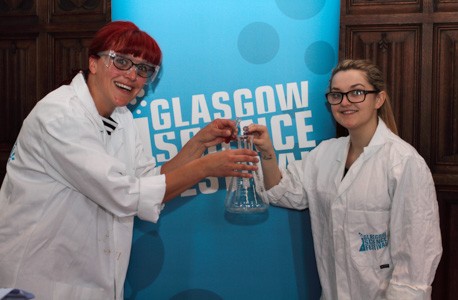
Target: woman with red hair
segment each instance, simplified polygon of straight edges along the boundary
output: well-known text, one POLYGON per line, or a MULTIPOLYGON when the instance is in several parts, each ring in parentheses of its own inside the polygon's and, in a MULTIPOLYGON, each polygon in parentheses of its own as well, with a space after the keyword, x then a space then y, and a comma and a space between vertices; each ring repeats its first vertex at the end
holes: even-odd
POLYGON ((153 222, 157 221, 164 204, 206 177, 251 176, 236 170, 253 170, 257 167, 237 163, 242 161, 257 162, 256 152, 247 150, 226 150, 202 156, 205 150, 235 135, 237 131, 234 121, 219 119, 213 121, 194 136, 174 158, 160 167, 156 167, 155 159, 145 154, 132 114, 125 106, 136 97, 145 85, 154 81, 161 64, 162 53, 154 39, 130 22, 116 21, 107 25, 96 34, 89 48, 89 69, 78 73, 68 85, 63 85, 40 101, 25 120, 7 165, 7 172, 0 193, 0 283, 2 287, 20 288, 33 293, 37 299, 123 299, 123 287, 129 260, 134 216, 153 222))

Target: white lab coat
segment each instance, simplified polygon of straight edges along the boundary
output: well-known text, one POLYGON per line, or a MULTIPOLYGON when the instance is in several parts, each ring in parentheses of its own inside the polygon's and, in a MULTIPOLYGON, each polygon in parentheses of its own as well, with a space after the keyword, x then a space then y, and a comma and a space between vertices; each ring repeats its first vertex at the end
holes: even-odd
POLYGON ((154 158, 146 156, 131 113, 126 107, 117 108, 111 117, 119 124, 111 136, 107 134, 81 72, 73 80, 70 86, 63 86, 48 95, 40 101, 25 120, 7 165, 7 173, 0 192, 0 287, 22 288, 36 295, 36 300, 71 299, 123 299, 123 287, 129 261, 134 216, 156 223, 163 206, 162 202, 165 191, 165 178, 156 167, 154 158))
POLYGON ((370 143, 343 178, 345 164, 349 146, 349 137, 324 141, 302 160, 289 164, 287 170, 281 169, 283 177, 280 183, 266 192, 271 204, 296 209, 309 208, 317 266, 322 287, 322 299, 330 300, 345 299, 360 300, 381 299, 431 299, 431 286, 442 252, 438 210, 435 189, 431 174, 425 162, 415 149, 390 131, 381 119, 379 125, 370 143))

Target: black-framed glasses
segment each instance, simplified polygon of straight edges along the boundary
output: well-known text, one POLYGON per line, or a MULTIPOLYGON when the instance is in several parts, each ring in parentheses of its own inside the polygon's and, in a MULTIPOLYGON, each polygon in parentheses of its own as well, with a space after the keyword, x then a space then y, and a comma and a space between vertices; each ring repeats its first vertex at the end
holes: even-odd
POLYGON ((109 66, 110 57, 113 62, 113 65, 118 69, 124 71, 128 71, 127 74, 131 72, 132 68, 135 67, 136 74, 141 77, 147 79, 146 85, 150 83, 154 80, 157 75, 159 71, 160 67, 152 64, 142 63, 134 63, 131 59, 124 55, 116 53, 112 49, 108 52, 101 52, 96 55, 103 56, 108 56, 105 64, 108 68, 109 66))
POLYGON ((348 101, 352 103, 358 103, 362 102, 366 99, 366 95, 369 94, 374 93, 378 93, 381 91, 373 90, 375 91, 359 90, 352 90, 345 93, 339 92, 330 92, 325 94, 327 101, 332 105, 337 105, 341 103, 343 99, 344 96, 346 96, 348 101))

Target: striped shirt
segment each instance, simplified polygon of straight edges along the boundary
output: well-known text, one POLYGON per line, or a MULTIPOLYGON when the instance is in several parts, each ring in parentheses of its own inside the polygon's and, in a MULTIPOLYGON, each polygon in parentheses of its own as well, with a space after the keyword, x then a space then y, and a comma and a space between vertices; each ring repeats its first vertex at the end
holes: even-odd
POLYGON ((102 116, 101 116, 104 126, 109 136, 115 130, 118 124, 118 123, 111 118, 112 117, 106 118, 102 116))

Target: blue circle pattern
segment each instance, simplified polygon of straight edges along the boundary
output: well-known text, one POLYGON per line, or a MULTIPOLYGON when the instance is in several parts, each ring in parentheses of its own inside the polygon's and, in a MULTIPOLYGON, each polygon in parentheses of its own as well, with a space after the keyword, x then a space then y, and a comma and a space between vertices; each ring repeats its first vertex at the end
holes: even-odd
MULTIPOLYGON (((263 22, 254 22, 243 28, 239 35, 238 42, 238 49, 242 57, 248 62, 255 64, 264 64, 269 62, 278 54, 280 47, 280 36, 272 26, 263 22)), ((328 73, 334 65, 335 58, 335 54, 334 50, 330 44, 324 41, 317 41, 309 46, 305 51, 305 64, 308 69, 315 74, 322 75, 328 73)), ((306 20, 313 17, 321 12, 327 0, 276 0, 277 7, 287 17, 297 20, 306 20)))
POLYGON ((328 42, 318 41, 311 44, 307 49, 305 55, 305 63, 308 68, 315 74, 322 75, 327 74, 331 70, 334 65, 334 57, 335 53, 332 47, 328 42))
POLYGON ((130 295, 127 290, 126 292, 125 299, 134 300, 137 298, 137 293, 152 284, 160 274, 165 258, 165 253, 164 244, 157 230, 155 224, 148 224, 149 222, 140 220, 136 220, 136 223, 140 229, 148 230, 138 240, 133 243, 130 257, 128 274, 126 278, 128 285, 132 291, 130 295), (144 251, 155 254, 145 259, 143 255, 144 251), (134 270, 137 275, 134 280, 132 280, 133 276, 129 276, 129 272, 131 272, 134 270))
POLYGON ((247 61, 254 64, 263 64, 272 60, 276 55, 278 53, 280 41, 277 31, 269 24, 261 22, 256 22, 248 25, 243 29, 239 35, 238 42, 238 49, 243 58, 247 61))
MULTIPOLYGON (((270 62, 278 54, 280 47, 280 40, 278 32, 269 24, 262 22, 255 22, 248 25, 241 30, 238 40, 238 50, 242 57, 248 62, 254 64, 264 64, 270 62)), ((148 265, 144 265, 144 263, 135 261, 135 255, 132 255, 131 262, 137 268, 143 270, 145 277, 141 282, 129 282, 135 291, 141 290, 153 282, 160 272, 164 261, 165 252, 161 237, 154 231, 153 237, 141 238, 134 243, 133 252, 137 249, 145 248, 155 249, 155 259, 148 265)), ((305 65, 312 72, 320 75, 328 73, 332 68, 334 64, 335 54, 333 49, 329 43, 322 41, 317 41, 309 46, 305 51, 305 65)), ((275 0, 280 11, 286 16, 295 20, 306 20, 318 14, 323 8, 326 0, 275 0)), ((223 298, 210 290, 198 289, 187 289, 172 297, 171 300, 192 299, 201 299, 218 300, 223 298)), ((131 295, 131 299, 136 299, 135 295, 131 295)))
POLYGON ((306 20, 311 18, 318 14, 323 8, 327 0, 276 0, 277 7, 279 8, 282 13, 291 18, 297 20, 306 20))
MULTIPOLYGON (((278 53, 280 46, 280 40, 279 35, 275 29, 269 24, 262 22, 254 22, 243 28, 239 35, 238 42, 238 50, 242 57, 248 62, 255 64, 264 64, 270 62, 278 53)), ((333 48, 329 43, 322 41, 317 41, 309 46, 305 51, 305 64, 311 72, 321 75, 329 72, 333 68, 335 54, 333 48)), ((277 6, 283 14, 293 19, 300 20, 305 20, 314 16, 320 12, 324 6, 326 0, 310 0, 306 1, 300 0, 276 0, 277 6)), ((213 292, 207 290, 195 289, 189 289, 183 291, 171 298, 172 300, 191 299, 201 299, 218 300, 222 298, 213 292)))
POLYGON ((170 300, 222 300, 224 299, 220 296, 211 291, 202 289, 189 289, 184 291, 183 291, 171 297, 170 300))

